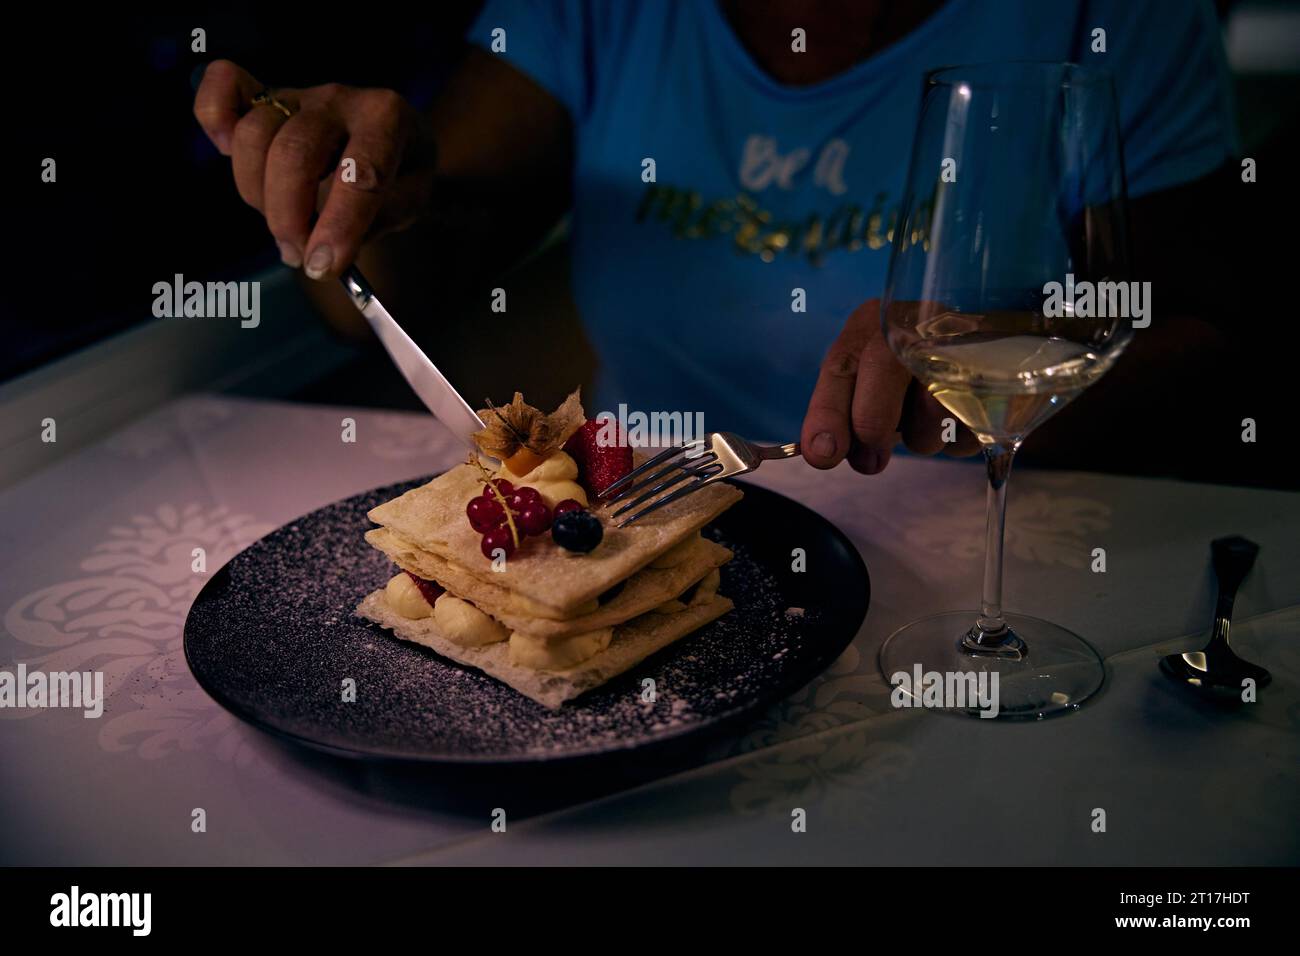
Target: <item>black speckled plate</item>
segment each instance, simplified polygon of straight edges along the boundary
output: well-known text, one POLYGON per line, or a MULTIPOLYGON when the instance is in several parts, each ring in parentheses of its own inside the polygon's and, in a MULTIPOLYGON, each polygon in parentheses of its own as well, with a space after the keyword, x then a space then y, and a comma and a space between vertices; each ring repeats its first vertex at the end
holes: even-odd
POLYGON ((675 740, 738 720, 802 687, 839 655, 856 635, 869 605, 868 571, 850 540, 818 514, 772 491, 745 484, 746 497, 704 532, 737 552, 722 570, 721 592, 734 599, 736 609, 608 683, 553 712, 476 670, 465 668, 352 615, 357 602, 395 572, 387 558, 364 542, 368 509, 422 482, 411 481, 357 495, 306 515, 251 545, 215 574, 199 594, 185 623, 184 644, 188 664, 201 686, 232 713, 265 731, 329 752, 348 756, 468 764, 529 763, 618 752, 675 740), (641 680, 655 679, 657 701, 641 702, 641 680), (794 548, 806 550, 807 572, 791 571, 794 548), (343 701, 343 681, 356 680, 356 701, 343 701))

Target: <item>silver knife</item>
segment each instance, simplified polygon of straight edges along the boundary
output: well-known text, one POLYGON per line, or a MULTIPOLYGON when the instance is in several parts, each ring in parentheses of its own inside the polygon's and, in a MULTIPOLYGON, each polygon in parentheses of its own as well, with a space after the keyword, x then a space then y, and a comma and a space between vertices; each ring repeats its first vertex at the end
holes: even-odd
POLYGON ((403 376, 433 415, 461 441, 477 452, 477 446, 471 436, 485 427, 481 419, 419 347, 392 317, 377 298, 368 282, 354 265, 343 273, 340 279, 353 303, 367 320, 403 376))

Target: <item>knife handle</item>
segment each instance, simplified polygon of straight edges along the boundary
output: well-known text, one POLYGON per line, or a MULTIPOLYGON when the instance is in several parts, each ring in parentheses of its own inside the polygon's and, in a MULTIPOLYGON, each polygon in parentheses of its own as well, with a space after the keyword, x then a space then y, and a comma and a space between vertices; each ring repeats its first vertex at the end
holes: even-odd
POLYGON ((373 292, 371 286, 356 266, 351 266, 340 275, 340 280, 353 303, 357 309, 363 311, 373 297, 373 292))

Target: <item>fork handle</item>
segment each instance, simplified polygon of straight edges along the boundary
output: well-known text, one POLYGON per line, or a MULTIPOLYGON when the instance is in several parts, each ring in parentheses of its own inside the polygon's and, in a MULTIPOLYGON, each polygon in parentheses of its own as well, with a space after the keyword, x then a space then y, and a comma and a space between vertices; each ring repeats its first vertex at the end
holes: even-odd
POLYGON ((760 458, 764 460, 785 459, 799 456, 801 452, 799 442, 793 442, 780 445, 771 445, 755 446, 760 458))

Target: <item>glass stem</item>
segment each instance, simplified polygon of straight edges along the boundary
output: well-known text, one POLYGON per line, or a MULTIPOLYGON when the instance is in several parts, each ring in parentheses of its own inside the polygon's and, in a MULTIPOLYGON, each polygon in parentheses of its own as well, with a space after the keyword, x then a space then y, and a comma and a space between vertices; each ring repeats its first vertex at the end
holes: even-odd
POLYGON ((963 638, 963 646, 969 653, 1000 656, 1023 657, 1025 645, 1008 627, 1002 611, 1002 585, 1003 553, 1007 484, 1014 456, 1020 444, 1016 441, 1008 443, 985 442, 983 446, 988 480, 987 495, 986 548, 981 609, 975 625, 963 638))

